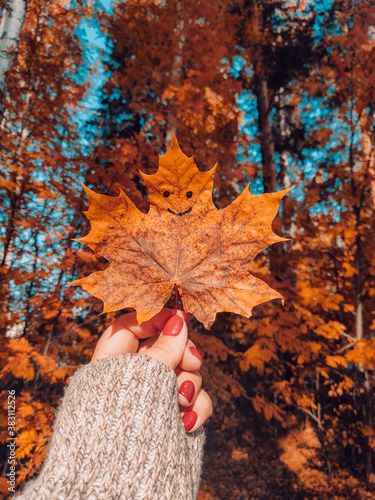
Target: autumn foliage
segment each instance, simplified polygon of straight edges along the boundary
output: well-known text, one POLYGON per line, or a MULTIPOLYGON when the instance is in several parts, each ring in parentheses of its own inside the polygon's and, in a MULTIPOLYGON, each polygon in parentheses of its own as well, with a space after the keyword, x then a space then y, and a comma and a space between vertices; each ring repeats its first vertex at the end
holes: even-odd
MULTIPOLYGON (((112 1, 113 12, 98 3, 29 0, 16 58, 6 76, 6 89, 2 94, 0 191, 1 195, 0 278, 1 476, 1 495, 7 496, 7 391, 15 389, 17 414, 17 485, 34 476, 43 461, 55 413, 65 386, 76 369, 89 361, 101 332, 131 303, 103 311, 101 299, 67 283, 110 271, 110 256, 82 243, 94 226, 90 226, 91 201, 105 195, 116 201, 121 190, 145 218, 152 198, 152 181, 157 179, 158 154, 165 155, 175 131, 186 156, 194 157, 199 173, 210 177, 210 166, 218 163, 213 185, 214 213, 225 214, 236 200, 279 193, 280 209, 271 229, 280 242, 260 248, 254 260, 236 265, 235 270, 265 284, 283 299, 255 305, 251 318, 231 312, 219 312, 208 333, 198 313, 190 325, 191 337, 205 358, 202 370, 204 385, 216 409, 207 426, 207 441, 200 499, 373 499, 375 495, 375 426, 374 417, 375 357, 375 156, 374 144, 375 76, 375 8, 369 0, 330 2, 323 9, 317 2, 174 1, 112 1), (97 35, 89 37, 83 26, 91 24, 97 35), (89 205, 79 182, 87 186, 89 205), (296 185, 283 199, 281 193, 296 185)), ((194 237, 202 237, 196 221, 194 237)), ((268 221, 270 230, 277 206, 268 221)))

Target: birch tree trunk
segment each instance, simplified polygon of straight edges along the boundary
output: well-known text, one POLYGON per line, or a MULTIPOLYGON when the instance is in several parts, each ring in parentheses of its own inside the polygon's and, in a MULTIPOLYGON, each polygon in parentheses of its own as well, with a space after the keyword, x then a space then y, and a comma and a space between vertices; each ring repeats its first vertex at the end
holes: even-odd
POLYGON ((7 0, 3 11, 3 15, 0 26, 0 122, 2 118, 5 110, 3 103, 5 89, 6 87, 6 77, 7 73, 11 68, 14 61, 17 56, 20 36, 26 15, 28 0, 7 0))

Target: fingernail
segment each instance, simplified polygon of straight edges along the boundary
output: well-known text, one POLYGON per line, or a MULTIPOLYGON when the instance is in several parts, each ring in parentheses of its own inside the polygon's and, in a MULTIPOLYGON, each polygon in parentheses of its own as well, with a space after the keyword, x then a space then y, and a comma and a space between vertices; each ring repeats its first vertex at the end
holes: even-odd
POLYGON ((201 364, 203 363, 203 361, 202 357, 199 352, 197 348, 192 346, 190 348, 191 353, 198 358, 201 364))
POLYGON ((182 318, 176 315, 173 315, 167 322, 165 326, 162 333, 167 336, 176 336, 181 332, 184 322, 182 318))
POLYGON ((180 388, 179 390, 179 394, 180 394, 186 398, 189 403, 192 401, 195 391, 195 386, 193 382, 189 380, 187 380, 182 383, 180 388))
POLYGON ((190 431, 194 426, 197 420, 198 416, 196 412, 192 410, 187 412, 186 412, 182 418, 183 423, 186 431, 190 431))

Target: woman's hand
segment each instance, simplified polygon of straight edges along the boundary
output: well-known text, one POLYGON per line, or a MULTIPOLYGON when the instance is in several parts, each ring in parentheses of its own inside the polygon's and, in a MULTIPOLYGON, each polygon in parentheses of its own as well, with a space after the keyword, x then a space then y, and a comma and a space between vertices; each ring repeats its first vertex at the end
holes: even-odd
POLYGON ((190 319, 190 315, 180 310, 175 316, 173 310, 165 308, 150 320, 137 325, 136 313, 125 314, 117 318, 112 325, 108 327, 98 342, 91 362, 107 356, 129 353, 137 353, 147 355, 160 361, 173 369, 176 373, 179 391, 178 398, 182 418, 186 431, 193 432, 200 428, 212 414, 212 407, 211 400, 206 392, 201 389, 202 378, 199 372, 202 363, 202 359, 194 344, 188 338, 187 323, 190 319), (146 340, 140 345, 142 338, 146 340))

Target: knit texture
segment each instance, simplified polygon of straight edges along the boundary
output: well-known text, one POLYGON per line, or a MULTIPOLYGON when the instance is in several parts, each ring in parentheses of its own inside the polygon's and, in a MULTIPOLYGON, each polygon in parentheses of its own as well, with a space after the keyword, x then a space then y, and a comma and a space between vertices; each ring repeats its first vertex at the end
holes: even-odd
POLYGON ((201 470, 204 433, 202 428, 194 433, 186 433, 181 419, 177 397, 178 386, 175 372, 163 363, 145 355, 124 354, 103 358, 79 368, 72 378, 57 413, 47 458, 37 478, 28 483, 22 493, 14 496, 12 500, 133 500, 192 500, 197 498, 201 470))

